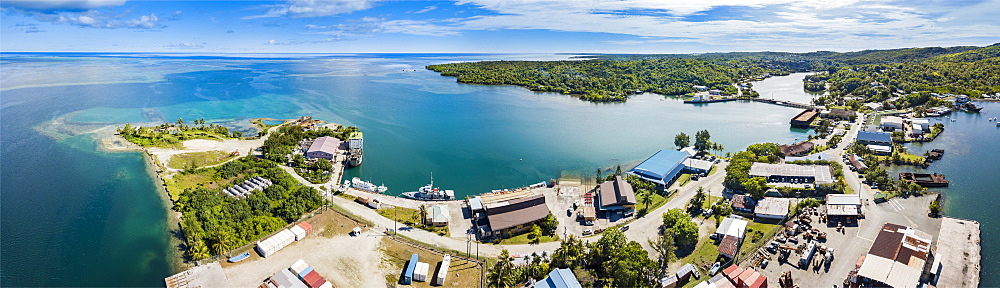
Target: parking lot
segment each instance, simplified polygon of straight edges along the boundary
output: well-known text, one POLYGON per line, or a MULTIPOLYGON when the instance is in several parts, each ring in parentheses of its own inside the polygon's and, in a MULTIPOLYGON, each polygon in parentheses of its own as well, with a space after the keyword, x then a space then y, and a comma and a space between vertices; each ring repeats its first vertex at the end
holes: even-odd
MULTIPOLYGON (((777 253, 768 253, 768 264, 766 268, 757 267, 761 273, 769 278, 769 282, 777 288, 778 278, 783 271, 791 271, 793 281, 803 287, 831 287, 835 284, 840 286, 847 277, 849 272, 854 270, 859 257, 867 253, 874 239, 885 222, 912 227, 935 236, 936 242, 941 221, 927 216, 927 205, 935 198, 931 196, 902 198, 879 204, 869 203, 862 208, 865 218, 860 219, 856 225, 846 225, 842 231, 838 232, 835 224, 817 223, 820 217, 815 215, 810 217, 813 227, 827 234, 827 239, 816 243, 834 249, 832 262, 825 263, 815 270, 813 264, 807 269, 801 269, 797 266, 800 255, 792 251, 786 262, 780 261, 777 253)), ((799 245, 806 243, 801 233, 796 238, 799 245)), ((793 243, 783 243, 787 246, 798 246, 793 243)), ((818 210, 822 212, 825 206, 820 206, 818 210)))

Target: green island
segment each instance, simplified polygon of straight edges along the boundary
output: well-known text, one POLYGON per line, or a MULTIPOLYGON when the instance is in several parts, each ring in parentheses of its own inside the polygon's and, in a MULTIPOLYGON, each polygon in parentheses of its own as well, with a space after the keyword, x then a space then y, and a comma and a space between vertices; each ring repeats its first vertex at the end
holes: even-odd
MULTIPOLYGON (((1000 43, 984 47, 966 46, 871 50, 843 53, 824 51, 805 53, 767 52, 746 52, 690 54, 620 55, 603 55, 581 56, 597 59, 556 61, 490 61, 441 64, 425 67, 446 76, 456 77, 459 83, 495 85, 516 85, 540 92, 554 92, 572 95, 586 101, 597 102, 626 102, 630 95, 646 92, 668 95, 681 95, 696 92, 695 86, 721 90, 721 95, 733 95, 739 92, 734 84, 744 83, 773 75, 784 75, 797 71, 814 71, 821 72, 806 78, 802 87, 809 91, 831 91, 828 96, 820 97, 816 104, 846 106, 858 111, 864 103, 886 101, 902 90, 903 96, 891 101, 894 106, 904 108, 928 104, 930 93, 968 94, 978 98, 983 94, 1000 93, 1000 78, 994 71, 1000 70, 1000 43), (861 99, 843 98, 855 95, 861 99)), ((743 94, 752 97, 757 94, 749 87, 743 94)))
POLYGON ((141 126, 133 127, 130 123, 126 123, 123 127, 118 128, 116 132, 130 142, 143 147, 176 148, 182 148, 181 143, 183 141, 195 139, 210 139, 214 140, 229 139, 241 139, 244 133, 237 131, 231 132, 225 126, 217 125, 213 123, 206 124, 205 119, 198 119, 194 121, 194 125, 185 125, 183 119, 179 118, 175 123, 164 123, 160 125, 151 127, 145 127, 141 126))

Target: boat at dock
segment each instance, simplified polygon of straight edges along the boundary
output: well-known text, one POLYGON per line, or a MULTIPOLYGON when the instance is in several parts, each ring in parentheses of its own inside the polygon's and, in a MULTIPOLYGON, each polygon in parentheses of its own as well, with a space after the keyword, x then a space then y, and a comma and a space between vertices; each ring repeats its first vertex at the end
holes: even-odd
POLYGON ((360 132, 353 132, 348 138, 348 147, 349 145, 348 154, 348 165, 351 167, 355 167, 361 165, 363 160, 363 134, 360 132))
POLYGON ((243 253, 233 257, 229 258, 228 261, 229 262, 233 263, 241 261, 246 259, 249 258, 250 254, 250 252, 245 252, 243 253))
POLYGON ((945 175, 936 173, 932 174, 910 173, 899 173, 899 179, 915 183, 921 186, 926 187, 946 187, 949 185, 949 181, 945 179, 945 175))
POLYGON ((364 191, 375 193, 385 193, 388 189, 386 186, 382 185, 377 186, 372 183, 364 181, 357 177, 353 177, 350 183, 353 188, 364 191))
POLYGON ((409 192, 405 192, 400 195, 403 197, 417 200, 432 201, 446 201, 455 199, 454 192, 453 190, 442 190, 438 187, 433 187, 433 176, 431 176, 431 180, 430 184, 420 187, 417 191, 409 192))

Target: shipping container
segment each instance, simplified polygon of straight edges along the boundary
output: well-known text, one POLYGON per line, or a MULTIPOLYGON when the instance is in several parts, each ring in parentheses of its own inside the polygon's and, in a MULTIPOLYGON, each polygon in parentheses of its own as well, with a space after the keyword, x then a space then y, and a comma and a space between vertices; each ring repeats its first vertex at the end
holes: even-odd
POLYGON ((304 260, 300 259, 290 266, 290 269, 294 274, 299 275, 308 268, 310 267, 304 260))
POLYGON ((305 230, 298 226, 294 226, 288 229, 295 235, 295 240, 298 241, 302 240, 306 235, 306 234, 305 230))
POLYGON ((412 254, 411 258, 406 267, 405 268, 402 279, 400 279, 400 283, 406 285, 411 284, 413 277, 414 271, 418 262, 418 254, 412 254))
POLYGON ((416 267, 413 276, 413 281, 426 282, 427 280, 427 275, 429 268, 429 263, 419 262, 416 267))
POLYGON ((312 232, 312 225, 306 222, 301 222, 296 226, 298 226, 305 230, 307 234, 312 232))
POLYGON ((441 263, 441 268, 440 268, 433 284, 443 286, 446 279, 447 275, 450 265, 450 255, 446 254, 443 259, 441 263))
POLYGON ((317 283, 321 280, 325 281, 316 271, 312 271, 307 274, 302 279, 306 284, 312 288, 318 288, 318 286, 315 287, 311 284, 320 284, 322 283, 317 283))
POLYGON ((297 277, 304 278, 310 271, 311 273, 314 269, 311 267, 306 267, 305 269, 300 271, 297 275, 299 276, 297 277))

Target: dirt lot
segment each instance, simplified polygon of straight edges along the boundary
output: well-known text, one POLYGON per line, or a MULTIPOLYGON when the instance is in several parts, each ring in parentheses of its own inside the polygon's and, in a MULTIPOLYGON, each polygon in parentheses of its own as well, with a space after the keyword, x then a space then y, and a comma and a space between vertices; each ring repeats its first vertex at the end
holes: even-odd
POLYGON ((301 258, 336 287, 380 287, 385 285, 383 277, 373 275, 370 271, 381 271, 380 264, 382 239, 382 233, 367 230, 355 238, 346 234, 356 226, 355 222, 333 211, 328 211, 309 220, 314 226, 314 232, 302 240, 291 244, 268 258, 262 258, 254 252, 250 258, 239 263, 223 263, 224 274, 229 280, 228 284, 234 287, 255 287, 265 279, 282 269, 286 269, 301 258))
MULTIPOLYGON (((432 280, 438 273, 443 256, 423 249, 416 248, 385 238, 382 242, 382 251, 385 256, 382 258, 385 278, 382 280, 388 283, 403 287, 432 287, 430 280, 432 280), (427 263, 431 265, 428 274, 428 282, 421 282, 413 281, 411 285, 401 285, 397 284, 403 268, 407 263, 413 253, 418 254, 419 261, 427 263)), ((480 284, 482 270, 475 263, 462 260, 456 258, 452 258, 447 277, 445 282, 444 287, 478 287, 480 284)))

